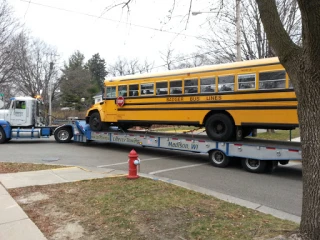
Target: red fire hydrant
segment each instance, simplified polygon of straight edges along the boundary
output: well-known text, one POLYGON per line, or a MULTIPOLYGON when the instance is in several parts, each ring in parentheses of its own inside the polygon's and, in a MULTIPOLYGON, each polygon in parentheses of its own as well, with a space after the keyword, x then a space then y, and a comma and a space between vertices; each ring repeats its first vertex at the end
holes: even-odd
POLYGON ((140 165, 140 161, 138 157, 138 155, 134 149, 132 149, 128 156, 129 157, 128 161, 129 165, 129 173, 127 177, 129 179, 136 179, 140 177, 137 174, 138 165, 140 165))

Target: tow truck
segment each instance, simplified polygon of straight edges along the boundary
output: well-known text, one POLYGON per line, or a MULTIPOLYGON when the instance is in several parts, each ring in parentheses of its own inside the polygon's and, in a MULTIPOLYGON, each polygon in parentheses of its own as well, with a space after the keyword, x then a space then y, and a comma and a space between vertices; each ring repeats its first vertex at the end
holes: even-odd
POLYGON ((275 169, 279 164, 284 165, 288 164, 292 160, 301 160, 301 142, 263 140, 255 138, 248 138, 238 141, 230 141, 226 142, 214 141, 210 139, 204 134, 196 134, 192 131, 189 133, 165 133, 150 131, 150 129, 137 131, 131 130, 124 130, 116 126, 112 126, 106 131, 94 131, 90 129, 90 125, 84 120, 70 119, 68 123, 63 124, 59 126, 46 126, 41 111, 41 101, 31 97, 15 97, 11 99, 9 109, 4 110, 0 110, 0 144, 5 143, 13 139, 29 138, 33 139, 38 138, 48 138, 53 135, 57 143, 67 143, 72 142, 84 143, 93 141, 122 144, 160 149, 166 149, 204 154, 209 154, 209 159, 213 166, 223 168, 227 167, 233 160, 240 160, 244 169, 250 172, 259 173, 275 169))
MULTIPOLYGON (((11 97, 10 100, 9 109, 0 109, 0 143, 4 143, 8 142, 12 139, 26 139, 48 138, 54 134, 55 126, 46 126, 45 123, 42 110, 43 106, 43 102, 39 98, 27 97, 11 97)), ((0 108, 4 106, 3 100, 0 100, 0 108)))
POLYGON ((106 131, 92 131, 89 124, 84 120, 76 120, 71 124, 67 124, 56 127, 54 136, 57 142, 61 143, 70 142, 73 137, 73 142, 84 143, 92 141, 121 144, 125 144, 134 146, 149 147, 157 149, 166 149, 196 153, 209 155, 209 159, 213 166, 223 168, 227 167, 233 160, 240 160, 242 165, 245 170, 254 173, 260 173, 268 171, 273 171, 279 164, 286 165, 292 160, 301 161, 301 146, 300 142, 264 140, 255 138, 249 138, 239 141, 221 142, 212 140, 204 134, 196 134, 192 131, 188 133, 164 133, 147 130, 131 131, 121 129, 116 126, 110 128, 106 131))

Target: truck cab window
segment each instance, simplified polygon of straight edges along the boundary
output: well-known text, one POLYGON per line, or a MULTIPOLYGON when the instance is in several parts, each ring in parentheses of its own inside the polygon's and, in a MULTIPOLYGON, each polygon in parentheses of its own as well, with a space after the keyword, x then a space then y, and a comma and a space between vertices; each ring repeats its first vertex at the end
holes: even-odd
POLYGON ((25 109, 26 107, 26 102, 24 101, 16 101, 15 104, 15 108, 18 109, 25 109))

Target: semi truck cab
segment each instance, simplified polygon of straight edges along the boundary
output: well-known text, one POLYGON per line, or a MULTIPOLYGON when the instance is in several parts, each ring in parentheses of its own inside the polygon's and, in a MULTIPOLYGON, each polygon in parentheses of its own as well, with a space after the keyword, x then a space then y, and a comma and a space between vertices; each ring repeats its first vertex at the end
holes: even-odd
POLYGON ((45 126, 41 108, 43 104, 40 100, 30 97, 14 97, 10 99, 10 104, 8 109, 0 109, 0 119, 4 120, 10 123, 11 127, 38 127, 45 126))

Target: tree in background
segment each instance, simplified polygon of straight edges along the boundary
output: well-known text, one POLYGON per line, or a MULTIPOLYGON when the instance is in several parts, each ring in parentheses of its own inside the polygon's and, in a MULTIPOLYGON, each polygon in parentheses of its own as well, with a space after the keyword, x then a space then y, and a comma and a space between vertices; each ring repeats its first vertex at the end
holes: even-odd
POLYGON ((33 97, 41 95, 41 96, 47 110, 49 107, 49 87, 51 90, 51 102, 57 97, 57 91, 60 87, 59 67, 57 51, 53 48, 42 41, 33 38, 29 36, 24 32, 22 32, 16 37, 15 52, 15 69, 12 78, 15 85, 15 88, 20 94, 33 97))
POLYGON ((108 69, 108 73, 113 76, 119 76, 130 75, 140 73, 149 72, 151 71, 153 67, 153 63, 148 62, 148 60, 146 60, 142 63, 140 63, 138 59, 127 60, 127 59, 119 57, 115 63, 113 64, 109 64, 108 69))
POLYGON ((207 58, 206 54, 198 53, 193 53, 190 55, 178 54, 174 54, 174 51, 170 46, 165 53, 160 52, 160 54, 162 59, 165 63, 164 65, 167 69, 168 70, 179 69, 195 67, 211 64, 212 62, 207 58))
MULTIPOLYGON (((224 7, 218 6, 212 9, 213 13, 209 14, 207 20, 211 30, 206 35, 201 37, 203 41, 203 45, 198 47, 203 51, 204 50, 208 53, 207 56, 211 59, 213 63, 217 63, 232 62, 236 61, 237 55, 235 46, 237 45, 236 39, 235 0, 223 0, 224 7)), ((241 53, 242 59, 247 60, 264 58, 269 57, 274 57, 275 53, 269 44, 260 16, 257 5, 255 0, 248 0, 244 1, 240 1, 241 7, 241 53)), ((301 19, 296 0, 276 0, 276 4, 278 9, 280 18, 283 25, 286 30, 296 44, 301 44, 301 19)))
POLYGON ((95 54, 94 54, 91 59, 89 59, 86 65, 86 67, 89 71, 91 76, 91 81, 95 83, 97 83, 96 84, 98 88, 97 92, 104 92, 104 80, 108 73, 106 70, 106 65, 105 60, 100 57, 99 53, 95 54))
POLYGON ((15 53, 17 37, 16 36, 20 30, 19 22, 13 18, 13 12, 11 7, 7 3, 7 1, 0 1, 0 93, 6 94, 4 99, 9 99, 9 98, 13 92, 12 84, 13 85, 12 79, 15 69, 15 57, 16 57, 15 53))
POLYGON ((91 80, 91 76, 90 72, 86 66, 84 61, 85 59, 84 55, 79 51, 75 51, 71 56, 67 64, 65 64, 62 70, 63 74, 61 80, 61 90, 62 94, 61 97, 62 105, 65 107, 69 107, 74 108, 79 111, 86 108, 86 104, 92 103, 92 97, 96 94, 98 90, 97 83, 91 80), (80 100, 84 98, 86 102, 85 103, 80 100))

